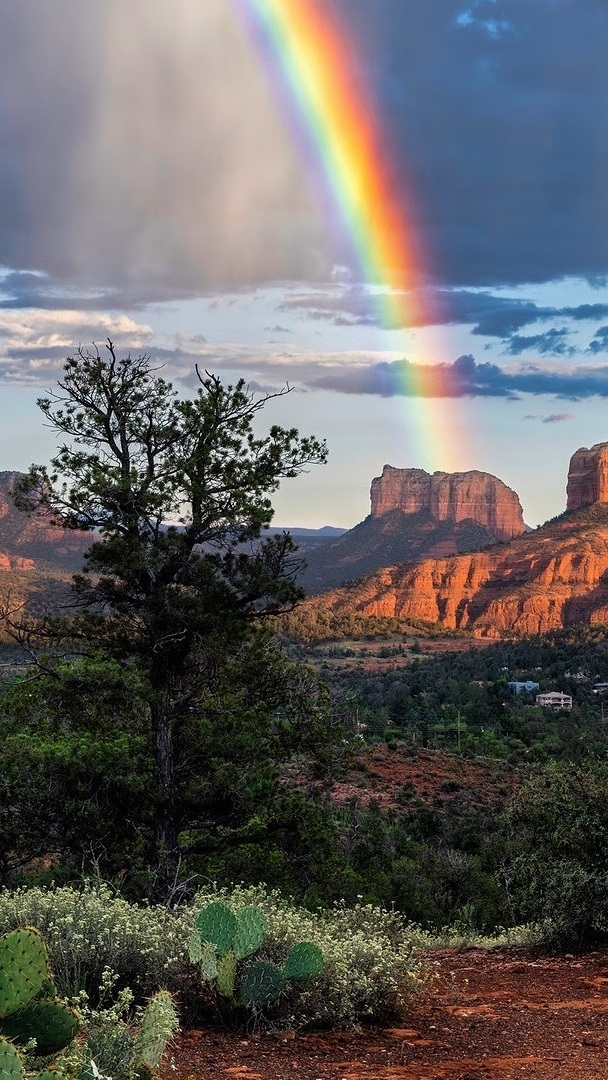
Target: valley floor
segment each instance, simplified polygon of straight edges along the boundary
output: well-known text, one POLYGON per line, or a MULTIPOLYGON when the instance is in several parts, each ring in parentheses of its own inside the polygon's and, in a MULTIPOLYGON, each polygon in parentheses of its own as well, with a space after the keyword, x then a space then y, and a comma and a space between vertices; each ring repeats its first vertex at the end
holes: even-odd
POLYGON ((184 1031, 173 1049, 173 1063, 166 1066, 161 1080, 340 1080, 560 1080, 608 1079, 608 951, 552 957, 529 949, 512 948, 503 950, 446 950, 432 955, 433 982, 398 1025, 387 1029, 371 1028, 358 1033, 327 1032, 303 1034, 286 1033, 237 1035, 226 1032, 184 1031))

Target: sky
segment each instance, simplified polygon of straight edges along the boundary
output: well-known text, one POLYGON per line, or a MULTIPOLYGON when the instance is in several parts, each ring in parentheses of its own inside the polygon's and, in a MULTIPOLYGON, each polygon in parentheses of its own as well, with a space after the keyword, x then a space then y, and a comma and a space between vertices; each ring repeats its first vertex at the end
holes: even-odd
POLYGON ((369 513, 369 484, 386 464, 452 472, 476 468, 495 474, 517 492, 532 527, 564 510, 568 462, 575 449, 608 440, 608 64, 608 4, 600 0, 199 0, 2 0, 0 21, 0 469, 22 469, 50 458, 55 443, 35 403, 53 385, 67 356, 111 338, 121 352, 147 353, 183 395, 195 391, 195 363, 231 382, 243 376, 255 395, 293 388, 264 409, 263 420, 327 438, 329 463, 283 485, 275 498, 275 525, 352 527, 369 513), (354 214, 347 190, 362 160, 335 152, 343 121, 335 95, 323 95, 317 114, 296 57, 310 15, 331 26, 332 64, 349 92, 345 116, 361 128, 367 185, 354 214), (375 260, 370 256, 387 221, 394 236, 375 260), (391 257, 408 270, 396 280, 391 257))

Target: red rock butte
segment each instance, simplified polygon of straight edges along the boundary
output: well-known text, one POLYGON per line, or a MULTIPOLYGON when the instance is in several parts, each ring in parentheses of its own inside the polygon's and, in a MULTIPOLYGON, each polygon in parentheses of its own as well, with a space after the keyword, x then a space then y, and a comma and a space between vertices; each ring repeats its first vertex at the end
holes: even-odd
POLYGON ((608 503, 608 442, 596 443, 589 449, 585 447, 578 449, 571 458, 567 483, 567 510, 574 510, 597 503, 608 503))
POLYGON ((381 476, 373 479, 371 486, 371 517, 380 517, 398 508, 407 515, 427 510, 436 521, 458 522, 472 520, 485 527, 499 540, 508 540, 525 533, 522 507, 516 493, 495 476, 476 470, 459 473, 435 472, 431 475, 422 469, 399 469, 385 464, 381 476))
MULTIPOLYGON (((507 542, 482 550, 445 557, 425 557, 389 565, 306 602, 312 608, 425 621, 487 637, 544 633, 555 628, 582 623, 608 623, 608 442, 577 450, 571 460, 567 484, 568 512, 525 535, 513 535, 507 542)), ((387 467, 374 485, 372 503, 376 513, 388 514, 391 503, 413 507, 416 499, 430 500, 434 482, 442 497, 436 503, 443 514, 472 514, 472 504, 478 496, 475 487, 467 505, 467 485, 462 483, 454 496, 448 483, 446 496, 443 481, 459 474, 427 474, 419 470, 395 470, 387 467)), ((462 474, 494 481, 500 491, 505 485, 484 473, 462 474)), ((501 520, 489 526, 496 532, 506 524, 501 520)))

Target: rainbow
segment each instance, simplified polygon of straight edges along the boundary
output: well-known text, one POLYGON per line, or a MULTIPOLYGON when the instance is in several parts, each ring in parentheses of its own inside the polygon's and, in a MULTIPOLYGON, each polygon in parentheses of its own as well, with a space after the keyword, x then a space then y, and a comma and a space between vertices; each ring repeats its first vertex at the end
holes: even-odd
MULTIPOLYGON (((387 331, 432 323, 432 311, 422 305, 424 265, 417 237, 407 218, 407 191, 404 196, 402 177, 398 184, 387 147, 383 140, 373 91, 356 62, 357 51, 344 26, 337 21, 327 0, 237 0, 237 5, 270 68, 271 77, 279 76, 284 106, 290 110, 290 128, 298 138, 304 130, 308 164, 321 173, 330 224, 337 218, 355 259, 362 282, 366 283, 381 327, 387 331)), ((408 418, 421 433, 415 445, 426 452, 427 466, 448 468, 447 461, 454 462, 453 416, 445 404, 453 394, 448 366, 444 364, 404 364, 401 386, 396 389, 408 400, 408 418)))

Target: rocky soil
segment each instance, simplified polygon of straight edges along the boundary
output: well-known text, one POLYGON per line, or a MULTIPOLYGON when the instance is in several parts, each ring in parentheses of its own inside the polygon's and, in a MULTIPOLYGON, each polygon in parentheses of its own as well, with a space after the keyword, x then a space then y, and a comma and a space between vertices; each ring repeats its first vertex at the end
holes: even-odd
POLYGON ((530 949, 489 950, 474 949, 457 952, 445 949, 429 958, 431 977, 427 990, 391 1028, 368 1028, 358 1032, 284 1032, 235 1034, 225 1031, 184 1031, 163 1071, 162 1080, 349 1080, 571 1080, 608 1078, 608 952, 595 952, 584 955, 550 956, 530 949))

